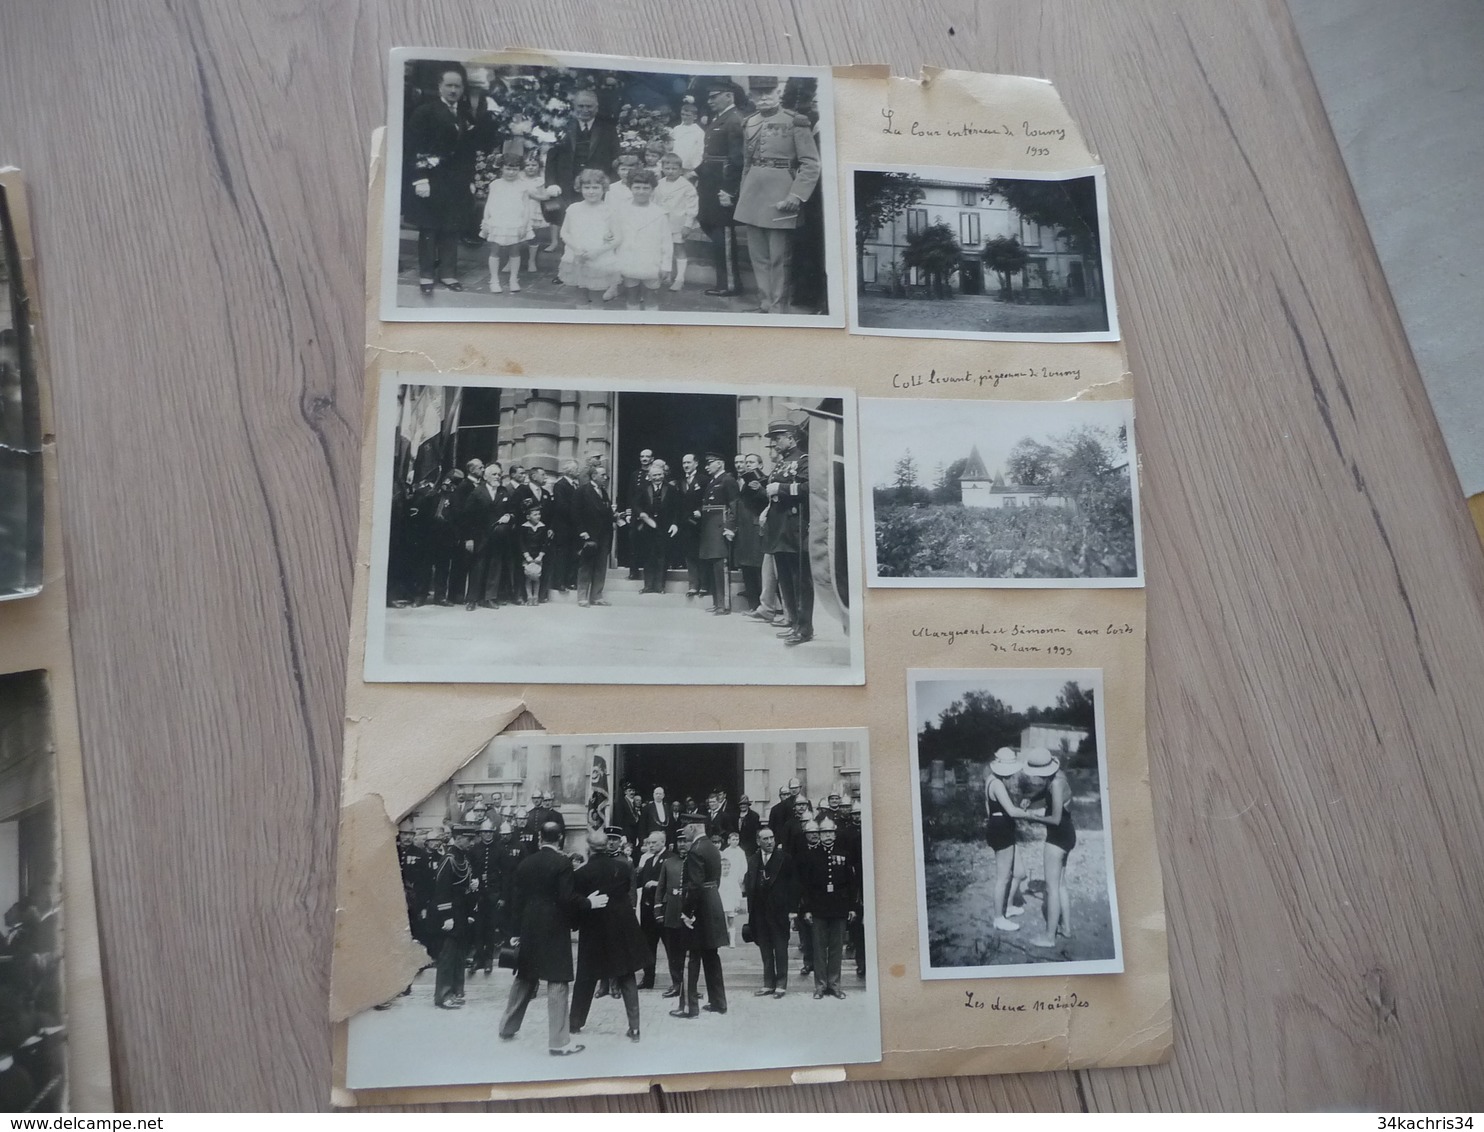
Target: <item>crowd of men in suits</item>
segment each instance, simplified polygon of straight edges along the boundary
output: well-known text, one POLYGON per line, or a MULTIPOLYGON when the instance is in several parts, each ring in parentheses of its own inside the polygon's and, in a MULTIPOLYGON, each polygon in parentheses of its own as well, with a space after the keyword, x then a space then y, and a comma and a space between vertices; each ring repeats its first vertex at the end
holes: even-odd
POLYGON ((513 1041, 541 982, 548 985, 548 1049, 560 1057, 582 1050, 570 1037, 583 1031, 594 997, 623 998, 630 1041, 640 1041, 639 990, 654 989, 662 949, 670 984, 661 997, 678 1000, 668 1014, 681 1020, 728 1012, 720 949, 729 946, 728 910, 722 902, 722 851, 738 844, 748 861, 742 886, 752 937, 762 955, 764 979, 754 995, 781 998, 788 992, 790 934, 797 929, 804 964, 801 976, 814 975, 814 999, 845 996, 839 985, 845 940, 852 944, 857 976, 865 977, 862 850, 858 806, 845 805, 837 794, 815 812, 792 780, 765 820, 744 796, 735 808, 724 791, 713 791, 703 808, 682 811, 657 786, 646 804, 631 783, 614 802, 610 825, 587 830, 586 857, 566 851, 566 823, 548 795, 537 793, 523 818, 479 796, 464 808, 445 836, 425 837, 405 828, 398 834, 398 853, 411 933, 427 950, 435 968, 434 1005, 445 1010, 463 1007, 466 973, 513 965, 514 980, 500 1027, 500 1038, 513 1041), (571 931, 579 932, 574 970, 571 931), (703 973, 706 1002, 701 1006, 699 990, 703 973))
POLYGON ((707 597, 712 615, 732 614, 734 579, 740 577, 740 612, 775 629, 787 647, 812 641, 814 596, 809 554, 809 468, 803 427, 783 418, 771 422, 767 435, 775 457, 768 473, 759 454, 741 454, 729 465, 721 453, 685 454, 676 469, 646 448, 615 499, 602 458, 562 462, 554 479, 540 466, 488 464, 477 458, 443 476, 426 476, 410 487, 399 483, 394 490, 388 556, 388 602, 394 607, 462 604, 467 611, 547 602, 553 593, 575 593, 579 608, 608 606, 604 590, 616 533, 632 580, 643 580, 642 594, 664 593, 671 562, 684 562, 688 598, 707 597))
POLYGON ((24 896, 6 910, 0 928, 0 1112, 55 1112, 63 1110, 65 1030, 61 981, 62 945, 60 928, 61 910, 55 889, 49 887, 44 894, 24 896))

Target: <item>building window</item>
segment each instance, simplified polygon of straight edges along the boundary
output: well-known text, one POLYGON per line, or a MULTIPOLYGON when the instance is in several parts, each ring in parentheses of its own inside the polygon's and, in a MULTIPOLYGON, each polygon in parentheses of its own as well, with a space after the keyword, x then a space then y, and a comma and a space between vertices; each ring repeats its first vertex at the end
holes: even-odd
POLYGON ((879 241, 881 229, 876 224, 862 229, 861 234, 864 239, 872 242, 879 241))
POLYGON ((1015 496, 1005 496, 1004 505, 1007 508, 1012 508, 1018 505, 1015 496))
POLYGON ((865 254, 862 258, 861 268, 863 281, 868 284, 877 282, 878 263, 876 254, 865 254))
POLYGON ((971 188, 960 189, 960 199, 962 205, 968 207, 975 206, 979 203, 978 198, 979 194, 977 189, 971 188))
POLYGON ((927 209, 908 209, 907 214, 907 229, 909 236, 923 231, 927 225, 927 209))
POLYGON ((960 243, 966 247, 977 247, 981 241, 980 232, 980 217, 978 213, 972 212, 960 212, 960 243))

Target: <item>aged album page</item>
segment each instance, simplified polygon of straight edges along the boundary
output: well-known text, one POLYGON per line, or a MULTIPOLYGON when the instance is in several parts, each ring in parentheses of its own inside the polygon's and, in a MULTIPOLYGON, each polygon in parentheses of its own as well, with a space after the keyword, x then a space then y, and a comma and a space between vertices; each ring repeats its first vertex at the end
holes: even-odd
MULTIPOLYGON (((12 1075, 28 1063, 34 1072, 29 1112, 112 1112, 113 1100, 106 1011, 93 883, 90 840, 68 616, 67 587, 61 538, 61 492, 41 314, 36 305, 35 253, 21 172, 0 170, 0 210, 8 224, 3 243, 16 254, 27 326, 5 326, 7 345, 23 336, 30 340, 21 354, 39 375, 34 387, 41 445, 43 571, 39 593, 0 603, 0 764, 0 832, 4 839, 7 898, 5 976, 11 979, 24 954, 13 944, 26 934, 25 915, 13 923, 8 912, 17 894, 47 920, 53 915, 52 897, 60 890, 61 1005, 62 1031, 55 1033, 53 990, 35 985, 54 976, 55 960, 46 960, 45 974, 8 987, 7 1005, 27 1002, 28 1028, 7 1017, 7 1033, 23 1046, 4 1050, 7 1097, 17 1097, 12 1075), (52 1057, 41 1070, 28 1055, 60 1039, 65 1072, 58 1074, 52 1057), (30 872, 20 884, 15 873, 30 872)), ((13 412, 23 407, 13 402, 4 407, 13 412)))
MULTIPOLYGON (((1135 387, 1119 341, 998 341, 858 334, 840 328, 688 327, 383 322, 380 315, 383 179, 389 175, 379 137, 373 154, 367 251, 367 359, 360 516, 349 661, 332 1016, 338 1026, 335 1103, 345 1105, 641 1091, 656 1083, 676 1090, 817 1081, 1014 1072, 1153 1063, 1168 1057, 1172 1040, 1166 926, 1145 742, 1145 598, 1141 588, 853 588, 849 600, 864 616, 864 685, 756 686, 367 683, 367 609, 371 594, 379 391, 392 374, 550 383, 556 377, 625 383, 625 388, 673 388, 692 382, 747 386, 847 387, 860 405, 875 400, 1080 403, 1130 401, 1135 387), (395 840, 399 821, 518 717, 552 735, 868 727, 874 835, 876 968, 866 976, 879 989, 883 1056, 878 1064, 669 1077, 660 1063, 647 1076, 545 1083, 346 1090, 344 1022, 400 993, 427 958, 408 935, 395 840), (1120 973, 1052 973, 1028 977, 923 977, 915 799, 930 770, 913 770, 908 671, 1037 670, 1098 691, 1109 877, 1116 878, 1120 973)), ((834 71, 834 159, 842 187, 857 165, 987 170, 1034 178, 1088 171, 1098 165, 1049 82, 942 70, 908 80, 871 66, 834 71)), ((843 254, 851 256, 853 224, 839 194, 843 254)), ((927 465, 963 454, 934 450, 930 436, 920 452, 927 465)), ((855 470, 849 481, 867 496, 874 486, 855 470)))

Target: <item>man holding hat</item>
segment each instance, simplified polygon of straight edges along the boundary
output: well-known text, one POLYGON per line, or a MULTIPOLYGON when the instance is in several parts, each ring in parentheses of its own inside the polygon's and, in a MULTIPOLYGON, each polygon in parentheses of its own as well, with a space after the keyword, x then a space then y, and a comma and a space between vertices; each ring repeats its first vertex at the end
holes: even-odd
POLYGON ((701 163, 697 169, 698 223, 711 242, 715 277, 715 285, 704 292, 709 295, 729 297, 741 294, 740 266, 733 215, 742 178, 743 164, 743 122, 735 104, 738 88, 727 78, 707 80, 703 85, 710 117, 705 129, 704 151, 701 163))
POLYGON ((727 471, 724 457, 713 451, 705 455, 705 467, 708 478, 702 491, 698 554, 702 568, 702 580, 708 580, 712 596, 711 613, 721 615, 730 614, 730 581, 728 575, 728 558, 732 541, 736 534, 736 507, 739 491, 736 481, 727 471))
POLYGON ((719 891, 722 870, 720 852, 706 834, 706 818, 701 814, 689 813, 682 816, 688 846, 683 867, 682 896, 682 920, 691 931, 685 988, 680 1007, 670 1012, 674 1017, 693 1018, 698 1017, 698 984, 700 972, 704 966, 707 998, 706 1011, 721 1014, 727 1013, 727 1000, 719 949, 730 942, 725 913, 719 891))
POLYGON ((808 117, 781 109, 782 86, 777 76, 756 76, 749 78, 749 95, 757 111, 743 123, 743 173, 734 215, 736 223, 745 227, 748 249, 759 293, 759 310, 763 313, 787 313, 789 300, 789 264, 791 243, 803 203, 811 197, 820 180, 820 157, 808 117))
POLYGON ((766 488, 769 504, 763 536, 763 551, 774 556, 781 594, 790 625, 789 629, 779 635, 787 646, 796 646, 813 640, 813 614, 814 598, 812 568, 809 558, 809 498, 810 484, 807 452, 802 446, 801 427, 786 419, 770 422, 767 435, 776 452, 776 459, 766 488))

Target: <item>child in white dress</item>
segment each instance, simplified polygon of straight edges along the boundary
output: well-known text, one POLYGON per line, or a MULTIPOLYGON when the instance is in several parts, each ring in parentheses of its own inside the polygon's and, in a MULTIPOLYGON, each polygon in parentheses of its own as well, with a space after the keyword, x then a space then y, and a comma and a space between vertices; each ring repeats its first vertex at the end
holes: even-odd
POLYGON ((510 292, 520 292, 519 275, 522 248, 532 235, 530 205, 546 196, 544 186, 530 187, 522 177, 524 158, 503 155, 497 159, 500 171, 498 179, 490 184, 479 234, 495 248, 489 258, 490 293, 502 293, 499 271, 502 265, 508 264, 510 292))
POLYGON ((577 176, 575 184, 583 199, 568 207, 561 231, 564 252, 558 268, 558 278, 565 284, 578 288, 581 294, 578 308, 591 307, 595 297, 601 300, 607 291, 617 286, 620 277, 615 254, 618 238, 611 204, 604 199, 610 183, 607 174, 600 170, 586 169, 577 176))
POLYGON ((681 157, 683 174, 692 179, 704 156, 705 140, 705 130, 698 122, 698 108, 688 95, 680 108, 680 124, 671 129, 672 151, 681 157))
POLYGON ((653 202, 654 191, 659 179, 655 171, 641 168, 631 174, 629 180, 632 202, 614 209, 618 236, 617 261, 624 289, 627 310, 642 310, 647 296, 650 309, 658 310, 657 293, 673 267, 673 246, 670 220, 664 210, 653 202))
POLYGON ((537 270, 537 255, 545 236, 547 251, 556 251, 557 231, 543 211, 543 201, 560 196, 560 190, 555 186, 545 186, 540 157, 534 153, 528 153, 524 159, 521 180, 530 190, 534 190, 528 203, 532 233, 527 245, 526 270, 533 272, 537 270))
POLYGON ((683 176, 683 163, 678 154, 670 152, 661 159, 660 167, 662 176, 654 191, 654 200, 666 213, 670 222, 674 261, 674 276, 670 291, 680 291, 683 287, 688 264, 684 241, 689 230, 695 228, 698 212, 698 196, 694 185, 683 176))
POLYGON ((631 175, 642 167, 639 155, 635 153, 622 153, 613 163, 618 178, 617 182, 611 185, 608 195, 609 202, 615 207, 629 203, 633 198, 629 188, 631 175))

